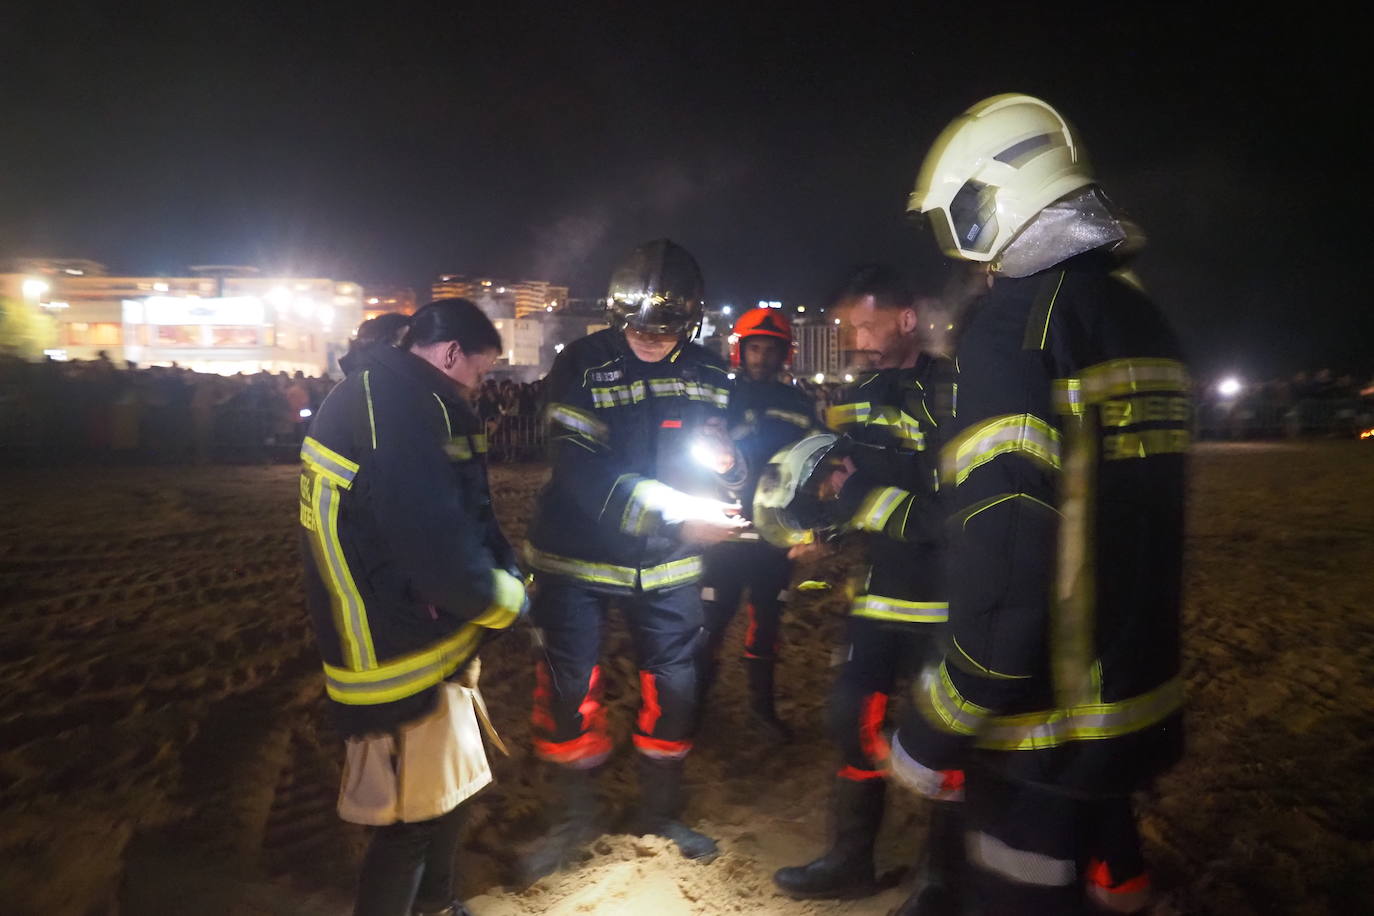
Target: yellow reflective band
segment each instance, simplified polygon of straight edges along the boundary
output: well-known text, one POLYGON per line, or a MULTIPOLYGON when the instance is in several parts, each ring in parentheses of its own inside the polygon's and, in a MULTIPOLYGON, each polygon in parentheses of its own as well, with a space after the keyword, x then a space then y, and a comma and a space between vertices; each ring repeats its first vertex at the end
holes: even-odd
POLYGON ((634 568, 595 563, 561 556, 529 547, 526 551, 527 561, 532 568, 539 571, 595 583, 631 588, 635 587, 638 571, 634 568))
POLYGON ((473 624, 465 624, 457 632, 429 648, 386 662, 364 671, 355 671, 324 664, 327 694, 337 702, 349 705, 374 705, 406 698, 443 681, 469 659, 480 644, 482 628, 473 624))
POLYGON ((609 427, 589 413, 569 405, 556 403, 549 406, 547 415, 549 422, 559 424, 598 443, 606 444, 609 440, 609 427))
POLYGON ((1063 415, 1082 416, 1085 406, 1080 378, 1055 379, 1053 396, 1056 412, 1063 415))
POLYGON ((648 379, 649 392, 655 396, 664 397, 682 396, 694 400, 712 403, 721 408, 728 406, 729 393, 727 389, 695 381, 689 381, 678 378, 648 379))
POLYGON ((980 501, 967 509, 963 514, 961 527, 966 528, 969 521, 981 513, 995 506, 1013 499, 1024 499, 1043 507, 1057 514, 1061 514, 1057 508, 1037 498, 1024 493, 1007 493, 989 497, 980 501))
POLYGON ((1187 423, 1191 417, 1191 404, 1185 396, 1161 396, 1155 395, 1106 400, 1100 405, 1101 423, 1104 427, 1123 428, 1145 423, 1187 423))
POLYGON ((633 589, 637 584, 644 590, 664 588, 693 581, 700 577, 704 562, 700 556, 689 557, 640 570, 636 568, 597 563, 552 554, 527 545, 525 552, 527 561, 534 570, 594 583, 633 589))
POLYGON ((655 505, 663 505, 665 495, 677 493, 673 489, 655 480, 640 477, 632 488, 623 512, 620 527, 623 532, 634 535, 642 535, 648 533, 653 527, 653 516, 655 505))
POLYGON ((445 453, 452 459, 461 461, 470 460, 473 456, 473 451, 470 443, 467 437, 460 436, 451 438, 444 446, 445 453))
POLYGON ((871 490, 862 502, 850 524, 853 529, 881 532, 904 497, 911 495, 907 491, 894 487, 879 487, 871 490))
POLYGON ((347 664, 353 671, 376 667, 376 657, 370 634, 364 602, 349 569, 338 534, 338 523, 340 492, 327 476, 316 476, 313 482, 312 509, 316 523, 312 529, 330 596, 341 647, 347 664))
POLYGON ((1019 452, 1056 471, 1060 469, 1060 432, 1044 420, 1029 414, 1019 414, 994 418, 963 433, 942 450, 942 467, 944 480, 962 484, 973 470, 1001 455, 1012 452, 1019 452))
POLYGON ((826 424, 831 430, 839 431, 843 426, 867 423, 871 410, 871 402, 855 402, 830 406, 826 411, 826 424))
POLYGON ((978 737, 977 746, 992 750, 1033 750, 1058 746, 1073 741, 1108 739, 1138 731, 1156 724, 1180 709, 1184 699, 1184 686, 1181 678, 1175 678, 1146 693, 1120 702, 1090 704, 1020 715, 991 717, 978 737))
POLYGON ((603 408, 634 404, 644 400, 647 396, 647 390, 643 381, 636 381, 628 385, 621 385, 591 389, 592 398, 594 407, 603 408))
POLYGON ((975 734, 990 715, 990 711, 964 698, 954 686, 947 670, 947 663, 942 661, 936 669, 928 667, 922 671, 915 693, 915 699, 919 709, 931 724, 946 731, 961 735, 970 736, 975 734))
POLYGON ((1175 360, 1148 358, 1111 360, 1083 369, 1080 375, 1083 392, 1089 402, 1094 403, 1109 398, 1141 392, 1188 392, 1192 385, 1185 365, 1175 360))
POLYGON ((1102 452, 1104 460, 1118 460, 1150 457, 1165 454, 1176 454, 1186 452, 1191 444, 1191 435, 1188 429, 1154 429, 1133 433, 1110 434, 1104 437, 1102 452))
POLYGON ((640 573, 641 588, 646 591, 674 586, 694 581, 700 577, 703 567, 702 557, 694 556, 643 569, 640 573))
POLYGON ((770 408, 765 411, 765 417, 770 417, 799 426, 804 429, 809 429, 812 424, 811 419, 805 415, 780 409, 770 408))
POLYGON ((888 427, 903 447, 909 447, 919 450, 924 450, 924 435, 920 428, 919 422, 897 407, 881 407, 872 412, 869 426, 888 427))
POLYGON ((856 597, 851 604, 850 613, 853 616, 892 621, 918 623, 941 623, 948 620, 948 602, 920 602, 868 594, 856 597))
POLYGON ((359 464, 330 449, 313 437, 307 436, 303 442, 300 453, 303 462, 313 470, 327 478, 344 489, 348 489, 359 469, 359 464))
POLYGON ((370 388, 370 370, 365 370, 363 374, 363 383, 365 392, 371 436, 371 444, 374 451, 377 447, 377 438, 374 412, 372 396, 370 388))

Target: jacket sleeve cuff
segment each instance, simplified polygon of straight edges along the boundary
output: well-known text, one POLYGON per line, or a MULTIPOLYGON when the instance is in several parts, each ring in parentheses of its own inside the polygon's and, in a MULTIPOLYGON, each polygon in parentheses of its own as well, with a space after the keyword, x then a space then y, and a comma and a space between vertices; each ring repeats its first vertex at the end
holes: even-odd
POLYGON ((474 624, 493 629, 502 629, 510 626, 518 617, 525 602, 525 588, 522 581, 503 569, 493 569, 491 573, 492 583, 492 601, 487 610, 472 620, 474 624))

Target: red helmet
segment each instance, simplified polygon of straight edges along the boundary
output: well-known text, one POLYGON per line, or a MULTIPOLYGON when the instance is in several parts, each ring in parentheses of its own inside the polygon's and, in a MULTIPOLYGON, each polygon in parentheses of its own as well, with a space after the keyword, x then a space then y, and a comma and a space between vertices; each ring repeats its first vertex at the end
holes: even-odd
POLYGON ((790 321, 781 309, 758 307, 745 311, 736 322, 732 333, 729 338, 731 366, 737 368, 741 365, 741 344, 744 339, 751 336, 764 336, 776 338, 784 342, 785 350, 784 365, 790 366, 794 348, 792 329, 790 321))

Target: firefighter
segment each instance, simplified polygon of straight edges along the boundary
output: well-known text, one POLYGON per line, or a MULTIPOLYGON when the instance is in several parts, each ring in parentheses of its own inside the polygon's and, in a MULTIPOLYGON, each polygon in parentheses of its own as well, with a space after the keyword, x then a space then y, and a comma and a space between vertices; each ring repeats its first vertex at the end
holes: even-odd
POLYGON ((630 630, 638 663, 641 705, 633 732, 641 793, 632 830, 671 838, 686 858, 708 860, 717 853, 715 841, 681 823, 683 766, 692 744, 698 702, 698 666, 706 643, 700 589, 703 545, 719 542, 746 525, 719 497, 743 482, 746 468, 730 441, 726 424, 731 384, 725 364, 691 341, 699 329, 703 309, 701 273, 689 252, 662 238, 637 247, 613 273, 607 301, 612 326, 568 345, 556 359, 546 383, 553 474, 540 496, 527 550, 538 584, 531 614, 541 640, 533 717, 534 753, 549 764, 557 795, 554 826, 521 863, 522 879, 528 882, 563 866, 597 832, 593 773, 613 749, 602 701, 605 674, 598 663, 606 611, 618 603, 630 630))
POLYGON ((400 347, 379 344, 356 351, 349 375, 332 390, 314 417, 301 449, 300 520, 304 531, 306 600, 323 660, 328 702, 347 744, 339 811, 344 820, 377 826, 364 859, 355 911, 360 916, 403 916, 412 912, 448 916, 469 912, 454 898, 453 869, 461 825, 459 804, 492 780, 477 728, 480 700, 475 691, 475 654, 487 633, 511 625, 526 600, 513 553, 492 514, 479 421, 465 399, 501 351, 500 336, 481 310, 464 299, 432 301, 414 315, 400 347))
MULTIPOLYGON (((918 668, 935 628, 947 614, 941 547, 942 514, 937 498, 933 445, 941 417, 951 410, 948 363, 923 352, 919 332, 920 310, 905 282, 893 269, 874 264, 856 271, 845 284, 836 302, 876 370, 861 376, 827 411, 828 426, 845 438, 817 473, 824 475, 819 495, 838 532, 856 532, 865 539, 865 565, 851 582, 851 600, 840 669, 832 688, 828 710, 829 728, 842 754, 833 789, 833 834, 829 850, 808 864, 779 869, 774 882, 793 897, 853 897, 876 893, 873 847, 884 814, 888 746, 882 729, 896 684, 918 668)), ((946 775, 947 792, 956 793, 963 775, 953 770, 946 775)))
POLYGON ((1095 182, 1077 133, 1052 106, 1026 95, 1001 95, 979 102, 946 127, 924 159, 908 209, 927 218, 946 256, 981 267, 982 294, 961 317, 958 330, 959 400, 954 435, 941 451, 942 478, 952 506, 949 564, 951 607, 943 658, 922 673, 913 714, 903 719, 894 748, 893 773, 917 789, 938 783, 932 773, 966 759, 967 907, 995 913, 1072 913, 1090 907, 1119 914, 1145 910, 1151 895, 1129 796, 1179 759, 1182 747, 1179 614, 1186 452, 1190 425, 1189 376, 1173 331, 1125 265, 1142 238, 1095 182))
MULTIPOLYGON (((791 740, 790 730, 775 712, 774 679, 781 616, 788 594, 792 569, 786 550, 769 544, 750 530, 707 550, 701 591, 710 638, 705 661, 703 695, 715 679, 719 647, 746 591, 748 623, 743 651, 746 668, 751 722, 767 740, 781 744, 791 740)), ((815 405, 803 391, 779 378, 793 355, 793 336, 790 322, 780 309, 760 307, 748 310, 738 318, 731 336, 731 365, 737 376, 730 402, 729 430, 750 471, 736 495, 749 516, 760 471, 778 450, 802 437, 815 426, 815 405)))

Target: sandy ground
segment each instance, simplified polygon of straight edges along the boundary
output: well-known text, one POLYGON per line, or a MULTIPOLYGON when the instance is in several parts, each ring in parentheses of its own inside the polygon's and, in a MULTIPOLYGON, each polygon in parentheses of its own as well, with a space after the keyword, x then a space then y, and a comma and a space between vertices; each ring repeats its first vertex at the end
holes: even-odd
MULTIPOLYGON (((332 814, 340 752, 323 710, 319 672, 301 601, 296 539, 294 467, 8 471, 0 497, 0 910, 12 914, 345 914, 364 834, 332 814)), ((1187 759, 1142 800, 1148 849, 1170 913, 1349 913, 1374 911, 1374 557, 1374 445, 1328 443, 1201 446, 1195 454, 1186 617, 1192 739, 1187 759)), ((463 861, 463 889, 478 916, 605 914, 886 914, 904 890, 850 903, 798 903, 773 894, 770 873, 820 850, 835 756, 822 734, 821 715, 840 610, 833 592, 800 592, 786 619, 781 711, 799 730, 798 742, 781 749, 757 746, 744 723, 742 671, 728 664, 692 764, 691 821, 722 839, 724 854, 707 867, 685 862, 662 841, 608 834, 581 868, 518 891, 505 887, 515 850, 541 826, 543 785, 526 749, 532 672, 528 639, 512 632, 485 653, 483 690, 515 756, 496 762, 497 784, 476 800, 463 861)), ((623 745, 637 693, 626 635, 616 626, 607 647, 613 725, 623 740, 601 786, 612 826, 633 798, 632 755, 623 745)), ((921 803, 899 797, 890 810, 879 852, 885 870, 911 862, 925 829, 921 803)), ((512 538, 521 536, 541 467, 497 467, 495 495, 512 538)), ((838 560, 810 575, 838 577, 838 560)))

